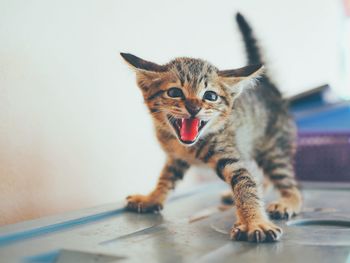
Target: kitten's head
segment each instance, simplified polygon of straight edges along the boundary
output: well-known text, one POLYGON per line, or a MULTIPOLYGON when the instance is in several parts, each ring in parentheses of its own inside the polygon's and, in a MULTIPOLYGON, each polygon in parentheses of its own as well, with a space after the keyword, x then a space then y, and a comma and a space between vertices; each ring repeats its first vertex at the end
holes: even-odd
POLYGON ((185 58, 177 58, 164 65, 159 65, 155 63, 144 60, 131 54, 121 53, 121 55, 124 59, 136 72, 137 83, 142 91, 145 101, 156 123, 157 129, 173 134, 181 143, 189 146, 194 144, 201 136, 212 131, 216 131, 222 127, 226 122, 229 115, 231 113, 234 99, 240 94, 247 81, 250 82, 256 78, 262 71, 262 65, 254 65, 232 70, 219 70, 214 66, 207 62, 199 59, 185 58))

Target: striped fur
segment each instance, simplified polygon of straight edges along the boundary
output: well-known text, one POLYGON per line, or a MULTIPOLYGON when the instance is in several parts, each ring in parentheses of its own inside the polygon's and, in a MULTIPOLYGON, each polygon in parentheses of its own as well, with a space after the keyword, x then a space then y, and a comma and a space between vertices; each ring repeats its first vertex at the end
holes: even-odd
POLYGON ((288 112, 287 107, 278 90, 265 74, 261 76, 262 70, 260 53, 250 27, 243 17, 238 13, 237 21, 244 38, 248 53, 248 63, 255 64, 239 69, 221 71, 210 63, 200 59, 186 58, 178 58, 164 65, 160 65, 142 59, 130 54, 121 54, 126 61, 136 72, 137 83, 140 88, 153 119, 157 137, 168 157, 155 190, 148 195, 134 195, 128 197, 128 208, 140 212, 160 211, 169 191, 174 188, 177 181, 182 179, 190 165, 205 165, 215 170, 218 176, 231 186, 236 207, 237 221, 231 233, 232 239, 258 242, 278 240, 282 233, 281 229, 269 221, 261 197, 260 184, 256 174, 248 169, 248 162, 254 162, 258 166, 281 194, 281 199, 269 205, 267 209, 272 218, 288 218, 300 211, 301 205, 301 197, 294 178, 293 160, 295 151, 295 125, 288 112), (190 118, 189 107, 200 109, 196 117, 209 122, 192 145, 182 144, 171 123, 172 118, 190 118), (180 88, 184 96, 180 98, 172 98, 167 95, 167 90, 173 87, 180 88), (208 90, 216 92, 219 99, 215 102, 203 100, 203 93, 208 90), (259 81, 255 80, 260 76, 259 81))

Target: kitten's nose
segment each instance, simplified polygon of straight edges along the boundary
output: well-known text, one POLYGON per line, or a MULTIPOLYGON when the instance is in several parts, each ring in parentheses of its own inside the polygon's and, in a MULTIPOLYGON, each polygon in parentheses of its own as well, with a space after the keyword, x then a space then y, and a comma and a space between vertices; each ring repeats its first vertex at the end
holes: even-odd
POLYGON ((190 113, 192 117, 196 116, 197 114, 201 109, 201 107, 191 101, 185 101, 185 107, 189 113, 190 113))

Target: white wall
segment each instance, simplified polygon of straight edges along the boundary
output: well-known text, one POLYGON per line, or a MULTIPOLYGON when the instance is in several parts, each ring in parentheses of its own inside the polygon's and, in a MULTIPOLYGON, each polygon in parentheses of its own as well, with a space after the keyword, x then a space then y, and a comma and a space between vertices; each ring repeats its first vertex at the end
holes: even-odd
POLYGON ((121 200, 127 194, 149 191, 155 183, 164 157, 153 135, 153 130, 132 73, 117 54, 121 51, 130 52, 147 59, 162 63, 176 56, 189 56, 205 58, 221 68, 244 66, 244 56, 239 34, 233 21, 233 14, 239 9, 251 21, 265 49, 271 67, 279 84, 289 94, 328 82, 335 83, 338 79, 338 28, 340 13, 338 2, 333 0, 286 1, 272 0, 175 1, 152 0, 148 1, 85 1, 40 1, 0 0, 0 224, 121 200))

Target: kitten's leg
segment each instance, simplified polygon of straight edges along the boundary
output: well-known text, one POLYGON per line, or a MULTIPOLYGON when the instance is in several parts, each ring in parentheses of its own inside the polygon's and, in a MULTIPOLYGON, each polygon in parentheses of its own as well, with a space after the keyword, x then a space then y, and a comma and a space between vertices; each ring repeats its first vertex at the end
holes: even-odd
POLYGON ((275 187, 279 192, 281 196, 279 200, 268 205, 267 210, 271 218, 278 219, 288 219, 300 212, 302 203, 302 198, 299 190, 298 190, 296 181, 294 175, 294 170, 291 159, 287 154, 287 156, 282 154, 283 155, 278 155, 265 162, 264 173, 270 180, 275 187))
MULTIPOLYGON (((232 190, 230 190, 223 192, 221 195, 221 202, 226 205, 234 205, 234 199, 233 195, 232 190)), ((262 180, 263 180, 262 185, 263 194, 264 194, 270 190, 271 183, 269 179, 265 177, 263 177, 262 180)))
POLYGON ((190 167, 188 163, 182 160, 178 159, 173 159, 169 158, 166 163, 162 171, 157 184, 154 190, 150 194, 146 195, 132 195, 127 197, 127 210, 135 211, 139 213, 156 212, 160 211, 163 207, 163 204, 168 194, 169 190, 174 189, 175 185, 175 182, 183 178, 184 174, 188 169, 190 167))
POLYGON ((277 226, 270 222, 264 210, 264 205, 261 199, 261 195, 256 182, 254 178, 245 167, 244 163, 237 158, 228 158, 224 157, 210 163, 216 168, 218 176, 231 185, 235 202, 236 209, 237 221, 231 232, 231 238, 237 240, 246 240, 255 242, 270 241, 275 241, 279 239, 282 234, 282 230, 277 226))

